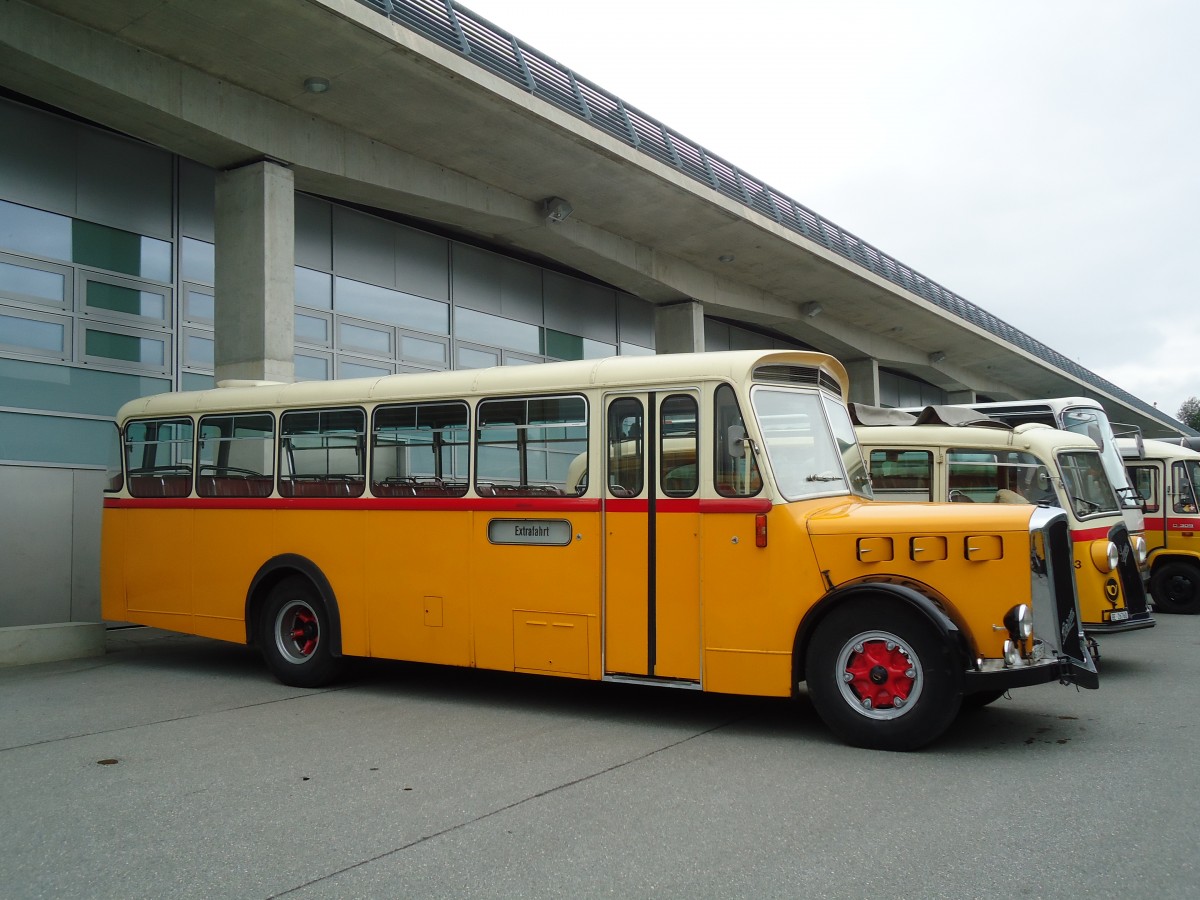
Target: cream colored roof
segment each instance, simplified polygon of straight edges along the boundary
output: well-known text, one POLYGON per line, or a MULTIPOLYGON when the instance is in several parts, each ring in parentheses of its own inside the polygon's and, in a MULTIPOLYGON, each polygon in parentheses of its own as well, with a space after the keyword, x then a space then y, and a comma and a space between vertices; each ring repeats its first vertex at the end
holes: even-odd
POLYGON ((393 375, 371 378, 301 382, 288 384, 235 382, 232 386, 201 391, 164 393, 130 401, 119 409, 118 421, 141 416, 177 415, 222 410, 255 410, 285 408, 315 408, 337 405, 536 392, 574 391, 597 387, 683 384, 712 379, 748 381, 754 368, 761 365, 790 365, 820 368, 840 385, 844 397, 849 380, 845 369, 834 357, 813 352, 749 350, 707 353, 612 357, 590 360, 466 370, 393 375))
MULTIPOLYGON (((1143 459, 1172 460, 1200 460, 1200 453, 1187 447, 1169 442, 1150 439, 1142 440, 1143 448, 1143 459)), ((1118 438, 1117 445, 1127 463, 1136 461, 1137 457, 1125 457, 1124 452, 1135 448, 1137 443, 1135 439, 1118 438)))

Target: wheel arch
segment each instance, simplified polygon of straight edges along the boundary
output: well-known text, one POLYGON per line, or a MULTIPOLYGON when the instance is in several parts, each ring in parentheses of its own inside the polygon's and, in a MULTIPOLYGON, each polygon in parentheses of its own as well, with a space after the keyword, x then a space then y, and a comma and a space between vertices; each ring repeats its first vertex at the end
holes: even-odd
POLYGON ((932 626, 942 639, 957 651, 964 665, 971 658, 968 638, 936 599, 908 584, 870 580, 843 584, 830 591, 811 607, 802 620, 795 636, 792 655, 793 667, 792 688, 794 693, 805 678, 805 670, 810 642, 819 625, 833 610, 856 600, 882 599, 914 609, 932 626))
POLYGON ((247 645, 257 645, 258 623, 270 592, 280 583, 291 576, 302 576, 311 583, 325 607, 329 625, 329 649, 332 656, 339 658, 342 654, 342 634, 339 609, 335 593, 327 578, 317 565, 305 557, 295 554, 280 554, 265 562, 252 579, 245 601, 245 622, 247 645))

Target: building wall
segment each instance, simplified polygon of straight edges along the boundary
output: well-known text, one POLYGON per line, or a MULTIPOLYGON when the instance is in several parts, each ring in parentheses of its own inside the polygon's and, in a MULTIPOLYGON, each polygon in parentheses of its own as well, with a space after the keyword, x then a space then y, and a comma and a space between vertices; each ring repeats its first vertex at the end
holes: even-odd
MULTIPOLYGON (((215 171, 77 120, 0 98, 0 133, 21 138, 0 142, 0 538, 0 627, 98 619, 99 512, 106 467, 117 457, 113 416, 123 402, 145 394, 212 386, 213 355, 215 171)), ((611 288, 302 194, 296 202, 297 377, 323 378, 655 352, 652 305, 611 288)))

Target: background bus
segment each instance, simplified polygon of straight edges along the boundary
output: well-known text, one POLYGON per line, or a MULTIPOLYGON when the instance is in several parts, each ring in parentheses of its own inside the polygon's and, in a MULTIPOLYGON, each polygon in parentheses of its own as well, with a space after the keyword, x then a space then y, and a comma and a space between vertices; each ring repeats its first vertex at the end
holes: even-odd
MULTIPOLYGON (((1011 428, 993 421, 988 427, 944 425, 936 415, 923 415, 926 424, 859 426, 855 429, 867 457, 876 498, 885 501, 1043 504, 1063 509, 1069 517, 1074 549, 1075 575, 1084 629, 1090 636, 1152 627, 1154 623, 1133 544, 1095 443, 1091 439, 1031 422, 1011 428)), ((856 421, 863 421, 864 406, 851 404, 856 421)))
POLYGON ((1169 613, 1200 613, 1200 510, 1198 494, 1200 483, 1200 453, 1179 444, 1155 440, 1137 441, 1119 438, 1118 443, 1123 454, 1130 479, 1145 504, 1146 528, 1151 578, 1151 592, 1157 609, 1169 613))
MULTIPOLYGON (((1070 397, 1062 398, 968 404, 960 405, 1012 426, 1030 422, 1045 424, 1058 429, 1088 436, 1098 445, 1109 480, 1115 490, 1131 535, 1141 535, 1146 528, 1140 499, 1129 481, 1117 446, 1114 428, 1101 404, 1089 398, 1070 397)), ((906 409, 912 413, 919 413, 921 409, 906 409)))

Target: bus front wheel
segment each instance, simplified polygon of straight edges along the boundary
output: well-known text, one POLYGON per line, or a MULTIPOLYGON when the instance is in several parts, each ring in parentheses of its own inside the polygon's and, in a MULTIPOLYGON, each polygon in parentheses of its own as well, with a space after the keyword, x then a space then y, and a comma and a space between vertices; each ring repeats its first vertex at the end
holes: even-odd
POLYGON ((1168 613, 1195 614, 1200 612, 1200 568, 1184 562, 1166 562, 1157 568, 1154 573, 1151 586, 1151 591, 1156 609, 1168 613))
POLYGON ((341 660, 331 652, 329 619, 325 606, 311 582, 301 576, 293 576, 283 580, 270 591, 261 617, 259 643, 266 662, 272 672, 282 683, 299 687, 317 687, 327 684, 338 676, 341 660))
POLYGON ((904 751, 916 749, 938 738, 959 712, 961 700, 949 653, 937 631, 915 610, 883 601, 857 601, 833 610, 818 627, 807 652, 806 677, 809 695, 819 715, 839 738, 853 745, 873 749, 904 751))

